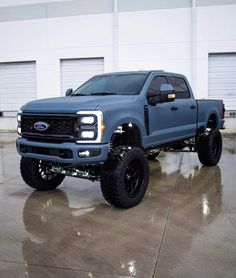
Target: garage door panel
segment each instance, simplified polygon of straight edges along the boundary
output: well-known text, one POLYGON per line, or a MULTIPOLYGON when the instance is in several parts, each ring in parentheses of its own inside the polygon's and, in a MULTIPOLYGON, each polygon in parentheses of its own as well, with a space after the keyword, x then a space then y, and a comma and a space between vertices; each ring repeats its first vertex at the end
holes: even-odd
POLYGON ((27 83, 27 80, 20 80, 17 82, 18 88, 16 88, 16 84, 13 83, 13 81, 7 80, 5 81, 7 82, 2 83, 1 88, 7 89, 12 90, 10 89, 18 90, 24 87, 25 88, 35 88, 35 84, 29 84, 31 81, 29 78, 27 83))
POLYGON ((95 75, 104 73, 104 59, 102 58, 90 58, 86 59, 82 58, 84 59, 65 59, 61 60, 61 91, 63 95, 68 88, 72 88, 75 89, 77 88, 83 83, 95 75))
POLYGON ((3 111, 15 110, 16 111, 24 104, 29 101, 36 99, 36 62, 18 62, 16 63, 0 63, 0 110, 3 111))
MULTIPOLYGON (((222 99, 223 98, 222 93, 218 92, 220 93, 216 93, 215 95, 215 99, 222 99)), ((233 100, 236 99, 235 95, 233 94, 229 94, 228 98, 229 100, 233 100)))
MULTIPOLYGON (((64 70, 64 74, 70 74, 76 71, 77 72, 78 72, 83 75, 87 75, 88 74, 87 71, 87 67, 72 67, 64 70)), ((95 66, 97 67, 92 67, 94 68, 88 70, 91 72, 95 72, 100 71, 101 67, 102 66, 95 66)))
POLYGON ((227 76, 223 75, 225 76, 222 76, 222 71, 214 71, 214 73, 209 73, 209 77, 213 79, 230 79, 235 77, 236 72, 235 70, 225 69, 224 71, 225 75, 227 72, 227 76))
POLYGON ((7 63, 1 63, 2 68, 1 66, 0 72, 6 72, 6 70, 11 70, 11 72, 17 73, 21 73, 19 71, 19 69, 23 69, 25 73, 26 71, 30 72, 31 72, 31 70, 35 68, 35 62, 9 62, 7 63), (22 64, 23 63, 25 64, 22 64))
MULTIPOLYGON (((236 86, 236 84, 230 83, 231 84, 227 83, 211 83, 213 84, 209 84, 211 85, 211 89, 214 90, 214 95, 215 93, 215 92, 220 91, 227 91, 231 92, 232 90, 232 88, 231 90, 232 86, 236 86)), ((234 93, 233 91, 232 93, 234 93)))
POLYGON ((208 84, 209 98, 218 99, 223 99, 227 110, 236 110, 236 53, 223 53, 221 54, 210 54, 209 57, 208 80, 208 84))

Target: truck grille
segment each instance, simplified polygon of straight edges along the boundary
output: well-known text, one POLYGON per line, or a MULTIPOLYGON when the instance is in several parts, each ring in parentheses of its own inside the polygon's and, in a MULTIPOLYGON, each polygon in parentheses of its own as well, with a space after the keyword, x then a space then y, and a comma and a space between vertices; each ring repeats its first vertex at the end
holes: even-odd
POLYGON ((22 136, 26 138, 35 138, 45 140, 64 141, 68 141, 74 140, 76 136, 75 137, 74 126, 77 119, 75 115, 40 115, 22 114, 21 121, 21 128, 22 136), (48 128, 45 130, 37 130, 34 125, 38 122, 42 122, 47 124, 48 128))

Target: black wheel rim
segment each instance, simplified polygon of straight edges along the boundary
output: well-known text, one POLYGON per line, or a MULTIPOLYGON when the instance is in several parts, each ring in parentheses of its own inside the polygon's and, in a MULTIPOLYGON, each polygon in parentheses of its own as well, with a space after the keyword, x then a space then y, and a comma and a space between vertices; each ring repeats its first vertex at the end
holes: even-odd
POLYGON ((140 191, 143 185, 143 169, 141 163, 137 160, 132 160, 128 165, 125 174, 125 189, 127 193, 130 197, 135 197, 140 191))
POLYGON ((56 174, 51 171, 52 165, 50 162, 40 160, 39 163, 39 173, 42 179, 47 180, 51 180, 55 178, 57 174, 56 174))

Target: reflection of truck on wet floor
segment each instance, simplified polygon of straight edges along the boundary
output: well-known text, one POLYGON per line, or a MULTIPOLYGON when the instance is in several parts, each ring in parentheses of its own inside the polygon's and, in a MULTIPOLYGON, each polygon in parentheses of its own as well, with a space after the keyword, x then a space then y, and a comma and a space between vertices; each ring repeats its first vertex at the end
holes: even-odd
POLYGON ((38 190, 51 190, 59 186, 65 176, 69 176, 93 180, 100 180, 103 194, 106 200, 115 206, 128 208, 136 205, 141 201, 147 189, 149 176, 148 165, 148 160, 156 158, 160 151, 186 151, 197 152, 201 163, 208 166, 216 165, 221 157, 222 145, 222 139, 219 129, 223 129, 224 119, 224 103, 220 100, 195 100, 190 86, 187 80, 183 75, 159 71, 139 71, 104 74, 93 77, 75 90, 67 89, 66 97, 62 97, 33 101, 24 105, 18 115, 18 129, 17 148, 21 157, 21 174, 25 182, 30 186, 38 190))

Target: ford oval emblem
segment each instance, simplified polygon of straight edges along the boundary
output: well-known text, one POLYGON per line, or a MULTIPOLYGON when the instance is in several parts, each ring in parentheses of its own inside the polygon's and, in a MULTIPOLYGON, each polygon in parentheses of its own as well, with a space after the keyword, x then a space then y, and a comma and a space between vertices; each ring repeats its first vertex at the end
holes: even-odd
POLYGON ((49 124, 48 123, 39 121, 40 122, 36 122, 34 125, 34 128, 38 131, 45 131, 49 128, 49 124))

